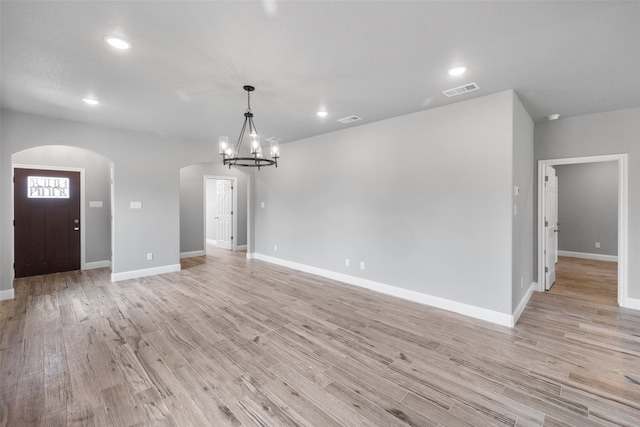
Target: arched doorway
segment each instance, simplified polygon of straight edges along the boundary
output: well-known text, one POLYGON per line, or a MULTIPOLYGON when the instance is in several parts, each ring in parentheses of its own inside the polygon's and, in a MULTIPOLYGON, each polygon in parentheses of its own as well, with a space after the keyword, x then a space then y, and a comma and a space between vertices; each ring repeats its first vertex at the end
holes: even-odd
MULTIPOLYGON (((112 162, 107 158, 95 152, 77 147, 53 145, 36 147, 24 150, 12 155, 12 169, 37 169, 47 171, 73 171, 80 174, 80 216, 79 220, 80 230, 80 270, 107 267, 111 267, 112 251, 112 162)), ((14 206, 14 218, 17 213, 14 206)))
POLYGON ((233 217, 235 222, 232 249, 239 250, 247 249, 249 237, 248 222, 248 190, 249 175, 242 171, 234 168, 230 169, 220 164, 208 163, 185 166, 180 171, 180 252, 182 258, 205 255, 206 251, 206 245, 207 215, 208 211, 206 203, 207 199, 206 184, 207 179, 223 179, 228 178, 234 182, 236 186, 234 190, 235 197, 233 217))

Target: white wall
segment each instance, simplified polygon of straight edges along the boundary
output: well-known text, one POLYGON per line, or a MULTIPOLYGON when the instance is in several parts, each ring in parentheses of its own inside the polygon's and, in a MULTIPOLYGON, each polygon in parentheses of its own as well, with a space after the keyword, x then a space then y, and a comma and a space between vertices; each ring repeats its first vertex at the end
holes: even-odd
MULTIPOLYGON (((278 168, 256 172, 255 244, 257 256, 270 257, 368 280, 500 313, 512 314, 512 202, 514 155, 514 92, 507 91, 492 95, 285 144, 282 148, 282 161, 278 168), (365 261, 365 270, 358 269, 361 261, 365 261), (345 267, 345 258, 350 258, 351 266, 345 267)), ((526 266, 518 264, 519 274, 531 275, 533 268, 530 250, 532 234, 521 235, 523 249, 515 250, 526 266)), ((518 105, 520 120, 517 126, 519 144, 532 144, 531 123, 523 109, 518 105)), ((533 160, 529 148, 519 150, 518 159, 533 160)), ((528 190, 531 179, 523 174, 520 185, 528 190)))
POLYGON ((628 283, 628 298, 640 299, 640 265, 637 261, 640 256, 640 108, 635 108, 609 112, 564 118, 556 121, 537 123, 535 127, 535 160, 555 159, 613 154, 628 154, 628 258, 629 262, 628 283))

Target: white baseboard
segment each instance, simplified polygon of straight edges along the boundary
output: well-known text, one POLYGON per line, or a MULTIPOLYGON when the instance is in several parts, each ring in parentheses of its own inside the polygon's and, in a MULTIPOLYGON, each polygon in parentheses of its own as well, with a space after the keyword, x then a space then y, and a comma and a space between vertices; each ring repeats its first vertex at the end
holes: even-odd
POLYGON ((242 251, 247 249, 247 245, 237 245, 235 249, 235 251, 242 251))
POLYGON ((205 255, 205 251, 203 250, 200 250, 196 251, 184 252, 180 253, 180 258, 188 258, 192 257, 203 256, 205 255))
POLYGON ((535 289, 537 289, 538 285, 536 282, 532 282, 530 286, 513 313, 513 325, 514 327, 529 301, 535 289))
POLYGON ((246 259, 255 259, 255 253, 251 252, 253 253, 247 252, 246 255, 246 259))
POLYGON ((159 267, 137 270, 129 271, 118 273, 111 273, 111 281, 118 281, 132 279, 154 275, 174 272, 182 270, 180 264, 176 264, 172 265, 168 265, 159 267))
POLYGON ((594 260, 608 261, 617 262, 618 260, 618 256, 599 254, 577 252, 558 250, 558 256, 562 256, 578 258, 594 260))
POLYGON ((443 309, 486 321, 505 326, 511 327, 515 324, 513 315, 499 312, 451 300, 393 286, 361 278, 293 262, 257 253, 250 254, 248 253, 246 258, 260 260, 339 281, 389 295, 419 303, 443 309))
POLYGON ((6 290, 1 290, 0 293, 0 301, 9 300, 14 299, 15 297, 14 288, 6 290))
POLYGON ((206 243, 208 244, 217 245, 217 240, 213 239, 206 239, 206 243))
POLYGON ((103 268, 110 268, 111 266, 111 261, 109 260, 104 260, 102 261, 90 262, 86 262, 84 265, 83 270, 87 270, 103 268))
POLYGON ((626 297, 621 305, 621 307, 637 310, 640 310, 640 299, 638 299, 626 297))

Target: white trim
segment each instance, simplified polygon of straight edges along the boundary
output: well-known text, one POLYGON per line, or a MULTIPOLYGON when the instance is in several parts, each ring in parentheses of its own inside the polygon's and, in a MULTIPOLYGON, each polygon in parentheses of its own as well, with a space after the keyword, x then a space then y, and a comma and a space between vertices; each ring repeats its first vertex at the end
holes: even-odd
POLYGON ((251 183, 254 178, 254 174, 253 172, 250 174, 247 173, 247 216, 246 220, 247 232, 246 234, 247 238, 247 259, 253 259, 249 257, 249 253, 253 253, 254 249, 254 244, 253 242, 255 237, 253 234, 252 221, 255 217, 255 213, 253 212, 252 195, 252 187, 251 183))
POLYGON ((0 301, 9 300, 11 300, 15 298, 15 295, 14 290, 12 287, 11 289, 5 290, 0 290, 0 301))
POLYGON ((112 271, 115 270, 116 258, 115 259, 116 237, 116 221, 117 217, 115 213, 115 195, 114 172, 114 163, 110 161, 110 195, 111 199, 110 206, 110 217, 111 239, 111 267, 112 271))
MULTIPOLYGON (((619 161, 618 170, 618 197, 619 201, 618 214, 619 231, 618 240, 618 302, 620 306, 631 308, 633 303, 628 296, 628 157, 625 153, 619 161)), ((640 309, 638 305, 635 308, 640 309)))
POLYGON ((194 257, 203 256, 205 255, 205 251, 203 250, 196 250, 198 251, 182 252, 180 254, 180 258, 187 258, 194 257))
POLYGON ((216 246, 217 246, 217 240, 211 239, 206 239, 206 244, 210 244, 216 246))
POLYGON ((168 265, 164 266, 145 269, 135 270, 118 273, 111 273, 111 281, 117 281, 126 280, 149 276, 154 275, 176 272, 181 270, 180 264, 176 264, 172 265, 168 265))
POLYGON ((252 260, 250 259, 256 259, 256 255, 257 254, 253 253, 247 251, 246 255, 246 259, 252 260))
POLYGON ((624 307, 637 310, 640 310, 640 299, 626 297, 626 304, 624 307))
MULTIPOLYGON (((48 170, 68 172, 80 172, 80 257, 80 270, 86 270, 86 234, 84 225, 85 221, 85 168, 58 166, 51 166, 27 164, 12 163, 12 177, 15 177, 15 168, 26 169, 31 169, 48 170)), ((15 219, 15 209, 14 202, 15 198, 14 191, 14 183, 12 185, 11 202, 13 215, 15 219)), ((13 259, 15 260, 15 254, 13 244, 11 250, 13 259)), ((15 229, 14 231, 14 239, 15 237, 15 229)))
POLYGON ((598 254, 568 251, 562 250, 558 250, 558 255, 561 256, 577 258, 594 260, 609 261, 617 262, 619 257, 612 255, 598 254))
POLYGON ((236 245, 235 251, 242 251, 247 250, 247 245, 238 245, 237 247, 236 245))
POLYGON ((538 161, 538 217, 537 221, 538 231, 538 290, 544 291, 544 270, 544 196, 544 166, 549 165, 554 166, 561 165, 617 161, 618 165, 618 303, 621 307, 634 308, 635 300, 628 297, 628 154, 613 154, 607 155, 541 160, 538 161))
POLYGON ((85 263, 83 270, 87 270, 103 268, 110 268, 111 266, 111 261, 109 260, 102 260, 104 261, 89 262, 85 263))
POLYGON ((538 285, 536 282, 532 282, 527 291, 523 297, 514 311, 512 316, 513 318, 513 324, 510 326, 515 326, 525 308, 529 301, 535 289, 537 289, 538 285))
POLYGON ((247 258, 252 258, 294 269, 361 287, 381 293, 401 298, 407 300, 443 309, 497 324, 510 327, 514 326, 514 316, 509 314, 499 312, 451 300, 393 286, 357 277, 343 274, 265 255, 257 253, 251 254, 247 253, 247 258))

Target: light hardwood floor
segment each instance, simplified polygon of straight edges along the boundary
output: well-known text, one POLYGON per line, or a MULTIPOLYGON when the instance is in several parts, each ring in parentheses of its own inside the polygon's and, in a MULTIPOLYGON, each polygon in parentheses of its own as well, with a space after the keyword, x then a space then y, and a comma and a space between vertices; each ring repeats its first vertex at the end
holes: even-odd
POLYGON ((640 315, 612 304, 560 292, 534 293, 516 328, 506 328, 246 258, 243 253, 217 251, 213 255, 184 260, 182 272, 111 283, 107 269, 50 275, 16 281, 16 299, 0 303, 0 424, 14 426, 98 425, 111 426, 152 425, 181 426, 461 426, 470 425, 547 426, 640 425, 640 315))
POLYGON ((616 304, 617 300, 617 262, 584 259, 569 257, 559 257, 559 261, 556 265, 556 281, 549 291, 552 293, 561 295, 574 296, 583 299, 606 304, 616 304))

